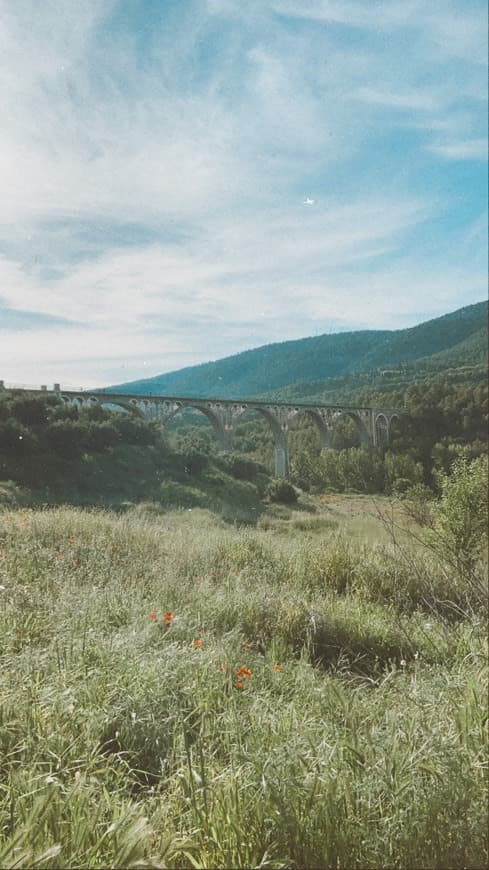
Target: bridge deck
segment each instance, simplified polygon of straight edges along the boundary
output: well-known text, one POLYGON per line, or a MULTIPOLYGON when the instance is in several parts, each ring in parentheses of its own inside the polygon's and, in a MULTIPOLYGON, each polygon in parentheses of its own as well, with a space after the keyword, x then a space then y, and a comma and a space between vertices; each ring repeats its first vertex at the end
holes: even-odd
POLYGON ((339 402, 335 403, 283 401, 265 400, 258 400, 251 398, 228 398, 208 396, 178 396, 147 393, 147 394, 107 392, 101 389, 87 390, 66 390, 61 388, 53 390, 31 389, 19 389, 11 388, 17 392, 45 395, 56 395, 60 394, 75 398, 79 396, 85 398, 95 397, 98 401, 102 397, 110 402, 110 398, 126 401, 164 401, 187 404, 192 403, 201 404, 210 403, 216 405, 249 406, 254 407, 300 409, 309 410, 316 409, 352 411, 382 411, 390 413, 402 413, 401 409, 382 406, 352 405, 339 402))

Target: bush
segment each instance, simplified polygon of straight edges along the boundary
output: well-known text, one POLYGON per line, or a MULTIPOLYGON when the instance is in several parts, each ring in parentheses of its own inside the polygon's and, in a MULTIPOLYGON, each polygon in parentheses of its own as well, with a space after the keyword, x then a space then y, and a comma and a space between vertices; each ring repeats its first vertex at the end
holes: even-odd
POLYGON ((3 507, 10 508, 28 503, 27 494, 13 481, 8 480, 6 481, 0 481, 0 510, 3 507))
POLYGON ((227 472, 237 480, 246 480, 251 481, 255 479, 258 473, 263 473, 265 469, 249 458, 237 455, 223 457, 222 465, 227 472))
POLYGON ((440 472, 438 479, 441 489, 441 498, 435 509, 435 525, 439 544, 448 560, 452 559, 463 573, 471 573, 482 555, 487 552, 488 530, 488 456, 481 456, 471 461, 461 458, 454 462, 450 476, 440 472))
POLYGON ((407 488, 402 493, 402 498, 403 506, 406 512, 418 525, 426 527, 432 526, 432 516, 433 494, 432 490, 426 484, 418 483, 407 488))
POLYGON ((266 497, 272 502, 287 504, 291 504, 297 502, 297 492, 293 485, 284 479, 273 479, 268 486, 266 490, 266 497))
POLYGON ((421 484, 423 480, 423 468, 421 463, 416 461, 409 453, 398 454, 389 451, 385 454, 384 463, 387 481, 387 489, 395 493, 404 493, 411 487, 421 484))
POLYGON ((0 453, 8 459, 20 459, 36 452, 38 448, 38 443, 37 439, 25 425, 17 420, 10 418, 4 421, 0 421, 0 453))
POLYGON ((44 432, 44 439, 45 445, 64 459, 72 460, 79 459, 84 450, 86 433, 86 429, 78 420, 59 420, 49 425, 44 432))

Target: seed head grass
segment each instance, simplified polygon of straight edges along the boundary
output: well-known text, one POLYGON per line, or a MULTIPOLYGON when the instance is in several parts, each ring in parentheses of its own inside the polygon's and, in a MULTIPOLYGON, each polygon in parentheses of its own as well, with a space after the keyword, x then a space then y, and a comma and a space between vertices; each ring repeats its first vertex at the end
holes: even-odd
POLYGON ((62 509, 0 513, 0 867, 44 867, 291 868, 475 868, 486 866, 487 658, 483 612, 473 589, 464 589, 459 577, 417 543, 351 540, 341 527, 309 530, 292 518, 287 536, 281 528, 238 529, 203 511, 113 515, 103 511, 62 509))

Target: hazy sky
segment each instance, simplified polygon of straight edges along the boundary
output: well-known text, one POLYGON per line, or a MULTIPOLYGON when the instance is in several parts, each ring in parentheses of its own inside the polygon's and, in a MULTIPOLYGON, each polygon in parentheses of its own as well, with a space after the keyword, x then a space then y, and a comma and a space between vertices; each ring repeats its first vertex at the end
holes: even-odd
POLYGON ((348 329, 404 327, 486 297, 486 0, 163 0, 0 0, 0 378, 13 383, 97 386, 153 375, 274 341, 348 329))

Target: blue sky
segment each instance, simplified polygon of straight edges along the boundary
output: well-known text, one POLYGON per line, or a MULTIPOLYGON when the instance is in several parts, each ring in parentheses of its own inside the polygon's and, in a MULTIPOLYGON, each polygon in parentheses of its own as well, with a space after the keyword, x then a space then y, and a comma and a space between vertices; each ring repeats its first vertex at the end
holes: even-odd
POLYGON ((148 376, 276 341, 347 329, 401 328, 483 299, 487 291, 487 178, 486 3, 475 0, 197 0, 0 0, 0 377, 9 383, 97 386, 148 376))

